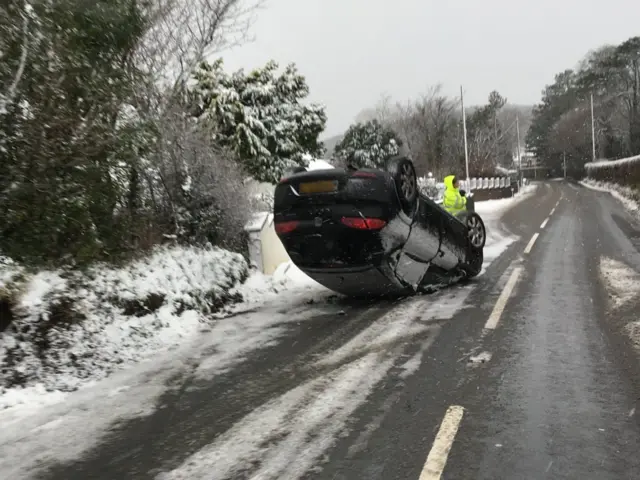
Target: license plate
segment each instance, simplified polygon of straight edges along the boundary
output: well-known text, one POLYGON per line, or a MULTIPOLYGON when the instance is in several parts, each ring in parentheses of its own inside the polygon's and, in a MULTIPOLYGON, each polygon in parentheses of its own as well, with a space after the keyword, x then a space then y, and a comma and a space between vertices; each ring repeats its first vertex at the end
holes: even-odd
POLYGON ((334 180, 330 180, 328 181, 318 181, 302 183, 299 186, 299 190, 301 194, 329 193, 336 192, 338 188, 338 182, 334 180))

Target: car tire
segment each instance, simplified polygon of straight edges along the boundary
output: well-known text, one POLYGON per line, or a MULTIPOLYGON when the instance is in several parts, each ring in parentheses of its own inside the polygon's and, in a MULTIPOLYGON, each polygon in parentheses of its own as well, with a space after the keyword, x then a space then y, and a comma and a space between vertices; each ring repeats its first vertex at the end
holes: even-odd
POLYGON ((470 249, 482 250, 486 243, 486 229, 483 220, 477 213, 468 211, 461 211, 456 216, 456 218, 467 226, 469 245, 470 249))
POLYGON ((464 270, 466 274, 467 278, 471 278, 475 277, 481 273, 484 259, 483 253, 483 249, 468 248, 467 261, 464 270))
POLYGON ((412 161, 405 157, 394 157, 387 164, 387 172, 392 176, 400 203, 402 209, 405 214, 411 215, 415 212, 417 201, 419 195, 416 171, 412 161))

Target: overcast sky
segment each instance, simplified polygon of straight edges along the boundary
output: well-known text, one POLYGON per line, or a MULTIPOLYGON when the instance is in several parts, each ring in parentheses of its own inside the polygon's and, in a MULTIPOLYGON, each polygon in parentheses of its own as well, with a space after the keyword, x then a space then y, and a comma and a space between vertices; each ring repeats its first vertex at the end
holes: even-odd
POLYGON ((463 83, 466 104, 483 103, 491 90, 496 89, 512 103, 531 104, 538 102, 542 88, 552 81, 555 73, 574 66, 589 50, 607 43, 618 43, 640 33, 640 0, 438 0, 267 0, 252 30, 255 40, 251 43, 224 53, 225 65, 230 69, 258 67, 273 58, 282 65, 294 61, 306 77, 311 91, 310 99, 327 105, 328 122, 325 137, 343 132, 362 109, 374 106, 384 92, 399 100, 405 100, 424 92, 432 85, 442 83, 446 93, 456 95, 463 83))

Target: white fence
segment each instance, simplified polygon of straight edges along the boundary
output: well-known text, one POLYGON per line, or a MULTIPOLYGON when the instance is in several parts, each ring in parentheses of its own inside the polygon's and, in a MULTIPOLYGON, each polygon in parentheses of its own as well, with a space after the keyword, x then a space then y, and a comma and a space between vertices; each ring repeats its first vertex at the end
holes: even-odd
MULTIPOLYGON (((490 190, 510 187, 511 181, 509 177, 495 177, 493 178, 471 178, 468 183, 465 179, 460 181, 460 188, 467 191, 490 190)), ((418 180, 418 185, 422 193, 437 202, 441 202, 445 187, 443 182, 436 182, 434 178, 420 177, 418 180)))
MULTIPOLYGON (((493 178, 471 178, 468 183, 466 180, 460 180, 460 188, 468 191, 492 189, 502 188, 506 188, 511 185, 511 181, 509 177, 495 177, 493 178)), ((443 191, 445 185, 441 182, 436 182, 434 178, 420 177, 418 180, 418 185, 422 191, 430 191, 434 190, 443 191)))
POLYGON ((460 188, 467 190, 479 190, 490 189, 505 188, 510 186, 511 182, 509 177, 498 177, 488 178, 471 178, 468 183, 467 180, 460 180, 460 188))

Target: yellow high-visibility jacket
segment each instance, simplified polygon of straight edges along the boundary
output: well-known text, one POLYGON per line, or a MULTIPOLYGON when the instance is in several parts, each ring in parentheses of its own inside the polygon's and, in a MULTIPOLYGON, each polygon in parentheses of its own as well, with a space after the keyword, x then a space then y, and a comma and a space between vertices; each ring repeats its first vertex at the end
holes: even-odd
POLYGON ((467 199, 461 195, 458 188, 454 188, 453 183, 455 177, 454 175, 450 175, 444 178, 445 189, 443 199, 443 206, 445 210, 455 215, 457 213, 465 209, 466 205, 467 199))

